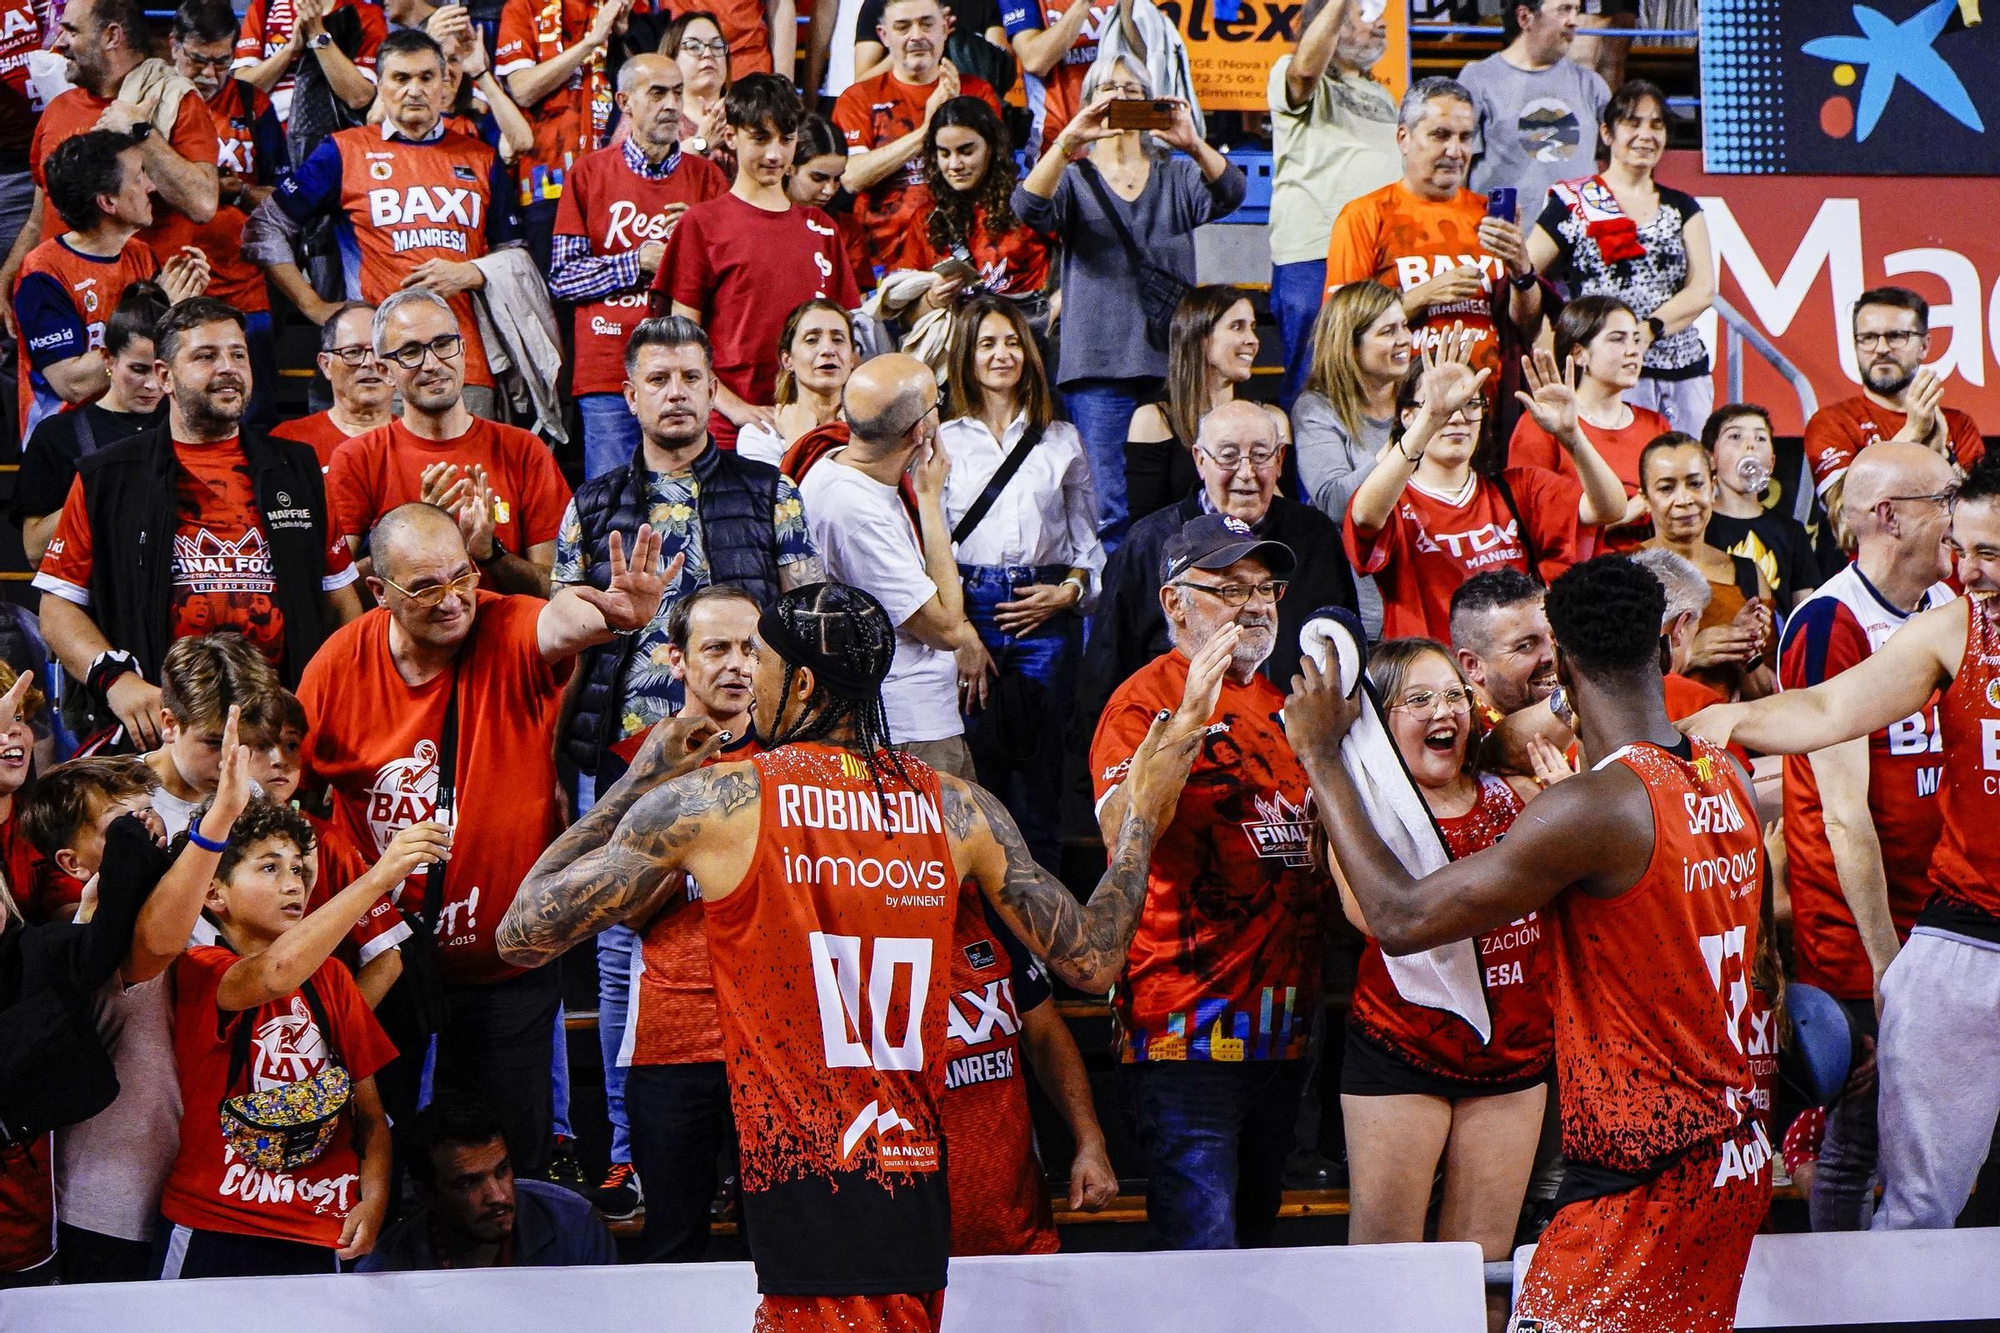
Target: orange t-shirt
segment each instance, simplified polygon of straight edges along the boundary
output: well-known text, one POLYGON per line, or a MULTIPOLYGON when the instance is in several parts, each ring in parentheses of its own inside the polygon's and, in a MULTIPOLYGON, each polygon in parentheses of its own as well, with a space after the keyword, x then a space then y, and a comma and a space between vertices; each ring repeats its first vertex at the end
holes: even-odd
POLYGON ((21 438, 28 439, 32 425, 65 408, 34 363, 54 364, 103 346, 107 322, 130 284, 156 277, 159 265, 151 247, 137 236, 127 241, 117 256, 101 257, 79 252, 66 243, 61 229, 33 248, 25 257, 13 291, 7 294, 22 334, 18 339, 18 413, 21 438))
MULTIPOLYGON (((53 99, 41 115, 30 150, 30 171, 35 184, 44 190, 43 238, 55 238, 68 229, 47 199, 45 166, 48 154, 62 141, 92 129, 113 99, 99 98, 80 88, 72 88, 53 99)), ((214 164, 219 160, 220 142, 211 112, 199 95, 183 97, 169 141, 176 154, 191 163, 214 164)), ((153 198, 155 224, 137 235, 157 256, 169 257, 183 244, 194 244, 195 224, 183 214, 166 206, 156 192, 153 198)))
MULTIPOLYGON (((533 130, 534 146, 514 163, 521 206, 560 200, 572 168, 583 156, 601 146, 601 131, 611 115, 613 94, 600 53, 586 58, 562 84, 534 104, 521 107, 533 130)), ((496 75, 503 80, 555 57, 589 28, 599 7, 594 0, 507 0, 501 11, 493 62, 496 75)))
POLYGON ((1372 280, 1403 294, 1460 266, 1477 265, 1485 274, 1480 295, 1469 300, 1430 306, 1413 325, 1418 327, 1417 348, 1429 348, 1455 321, 1480 334, 1472 346, 1472 368, 1493 370, 1485 388, 1490 399, 1499 383, 1499 340, 1492 313, 1492 297, 1508 280, 1503 261, 1483 251, 1476 230, 1487 209, 1485 197, 1462 188, 1450 201, 1423 200, 1399 180, 1347 203, 1332 228, 1327 261, 1326 292, 1351 282, 1372 280))
MULTIPOLYGON (((1812 470, 1816 489, 1822 493, 1839 478, 1862 448, 1894 437, 1907 422, 1907 414, 1878 405, 1862 394, 1821 407, 1806 424, 1803 443, 1805 457, 1812 470)), ((1956 462, 1967 470, 1984 456, 1985 442, 1971 417, 1948 406, 1943 410, 1956 462)))
POLYGON ((530 431, 474 417, 466 434, 439 442, 418 437, 398 420, 355 437, 337 449, 327 471, 327 491, 335 525, 344 536, 364 537, 376 520, 399 505, 421 499, 423 470, 437 461, 484 468, 493 496, 494 535, 511 552, 524 555, 530 546, 556 540, 571 492, 547 444, 530 431))
MULTIPOLYGON (((867 233, 867 259, 878 274, 900 269, 923 268, 926 248, 922 212, 930 197, 924 188, 925 158, 919 151, 889 176, 857 197, 854 212, 867 233)), ((837 100, 832 119, 845 136, 850 154, 865 153, 906 136, 924 123, 926 105, 937 85, 908 85, 888 71, 850 86, 837 100)), ((987 82, 967 74, 961 78, 960 95, 980 97, 998 115, 1005 114, 997 97, 987 82)))

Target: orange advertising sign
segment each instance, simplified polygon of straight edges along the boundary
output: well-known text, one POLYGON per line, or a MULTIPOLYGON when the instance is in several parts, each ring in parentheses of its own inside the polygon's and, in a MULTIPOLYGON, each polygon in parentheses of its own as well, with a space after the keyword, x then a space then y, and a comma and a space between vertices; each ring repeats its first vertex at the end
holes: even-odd
MULTIPOLYGON (((1271 68, 1281 56, 1292 52, 1298 37, 1298 21, 1303 5, 1289 0, 1236 0, 1233 12, 1228 0, 1159 0, 1160 11, 1173 21, 1187 46, 1197 98, 1204 111, 1266 111, 1266 91, 1271 68)), ((1385 12, 1389 38, 1387 50, 1372 72, 1399 100, 1409 84, 1408 5, 1391 2, 1385 12)))

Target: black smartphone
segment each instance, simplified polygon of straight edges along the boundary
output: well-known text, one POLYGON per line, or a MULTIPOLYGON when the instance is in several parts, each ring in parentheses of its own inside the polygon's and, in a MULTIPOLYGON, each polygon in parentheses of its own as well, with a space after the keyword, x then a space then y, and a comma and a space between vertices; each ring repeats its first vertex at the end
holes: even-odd
POLYGON ((1518 225, 1518 189, 1513 186, 1500 186, 1494 188, 1487 196, 1486 214, 1491 217, 1518 225))

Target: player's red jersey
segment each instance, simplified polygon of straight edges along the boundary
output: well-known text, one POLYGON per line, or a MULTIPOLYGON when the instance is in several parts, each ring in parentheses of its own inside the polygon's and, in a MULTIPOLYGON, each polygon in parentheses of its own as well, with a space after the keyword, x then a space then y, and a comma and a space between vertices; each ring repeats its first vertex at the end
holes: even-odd
MULTIPOLYGON (((680 890, 685 900, 655 915, 642 931, 630 988, 630 1011, 616 1062, 622 1066, 721 1062, 724 1058, 715 990, 711 971, 700 886, 689 876, 680 890)), ((709 763, 740 761, 762 751, 754 738, 747 736, 739 743, 718 751, 709 763)), ((643 743, 646 732, 631 739, 643 743)))
MULTIPOLYGON (((557 207, 554 234, 585 237, 592 256, 619 256, 639 250, 647 241, 665 241, 670 233, 669 205, 694 205, 727 193, 730 184, 717 166, 697 154, 676 151, 662 176, 641 176, 626 161, 627 146, 622 142, 582 157, 571 172, 557 207)), ((630 287, 576 303, 574 314, 575 354, 573 385, 575 394, 621 393, 624 380, 623 356, 631 333, 648 314, 650 280, 640 279, 635 268, 630 287)))
MULTIPOLYGON (((1861 448, 1894 437, 1906 424, 1907 414, 1877 404, 1862 394, 1821 407, 1804 426, 1803 449, 1818 491, 1823 492, 1841 477, 1861 448)), ((1967 470, 1984 456, 1985 446, 1978 426, 1967 414, 1947 406, 1943 411, 1955 461, 1967 470)))
POLYGON ((106 324, 129 284, 154 277, 159 270, 155 254, 141 238, 131 238, 116 257, 99 257, 76 251, 57 232, 50 235, 26 255, 14 291, 10 294, 23 332, 18 341, 19 422, 23 440, 38 422, 62 408, 62 402, 35 367, 66 360, 103 346, 106 324))
MULTIPOLYGON (((1543 928, 1536 912, 1477 939, 1485 993, 1493 1026, 1491 1041, 1482 1043, 1475 1029, 1455 1014, 1414 1004, 1397 993, 1378 944, 1370 939, 1360 962, 1349 1021, 1363 1034, 1428 1073, 1469 1083, 1514 1083, 1537 1075, 1549 1066, 1553 1040, 1543 928)), ((1452 857, 1458 860, 1497 843, 1519 814, 1524 804, 1504 778, 1482 773, 1477 804, 1464 815, 1436 820, 1452 857)))
POLYGON ((961 895, 950 962, 944 1119, 953 1255, 1052 1253, 1060 1249, 1044 1173, 1036 1152, 1029 1098, 1019 1062, 1024 1016, 1050 999, 1051 990, 1041 968, 1004 926, 997 923, 980 893, 961 895))
POLYGON ((1938 798, 1943 828, 1931 866, 1931 882, 1945 902, 1925 911, 1957 909, 2000 929, 2000 845, 1992 833, 2000 824, 2000 732, 2000 602, 1991 596, 1970 597, 1967 641, 1956 675, 1943 693, 1940 714, 1944 772, 1938 798))
POLYGON ((1623 894, 1605 900, 1574 889, 1559 894, 1547 912, 1554 967, 1555 1032, 1565 1154, 1571 1161, 1643 1178, 1690 1147, 1730 1135, 1746 1122, 1753 1082, 1742 1041, 1750 1002, 1748 969, 1756 949, 1764 852, 1754 806, 1725 751, 1695 739, 1670 751, 1648 744, 1628 745, 1597 765, 1624 764, 1645 784, 1654 815, 1654 848, 1645 876, 1623 894))
MULTIPOLYGON (((1839 879, 1828 840, 1818 784, 1809 755, 1786 756, 1783 770, 1784 833, 1799 979, 1843 999, 1865 1000, 1873 994, 1873 972, 1839 879)), ((1935 698, 1916 713, 1869 736, 1868 809, 1880 845, 1891 913, 1900 937, 1905 937, 1931 892, 1929 869, 1943 819, 1936 796, 1944 764, 1935 698)), ((1906 613, 1884 601, 1856 564, 1850 564, 1796 608, 1785 626, 1778 681, 1786 690, 1812 687, 1852 667, 1876 651, 1914 612, 1906 613)), ((1945 603, 1956 594, 1941 582, 1928 590, 1918 610, 1945 603)))
POLYGON ((743 1200, 762 1292, 795 1297, 936 1292, 944 1287, 950 1227, 940 1147, 949 960, 960 886, 943 824, 938 776, 926 765, 903 756, 911 781, 878 782, 852 751, 798 743, 751 759, 761 789, 759 834, 748 873, 737 890, 704 906, 740 1153, 743 1200))

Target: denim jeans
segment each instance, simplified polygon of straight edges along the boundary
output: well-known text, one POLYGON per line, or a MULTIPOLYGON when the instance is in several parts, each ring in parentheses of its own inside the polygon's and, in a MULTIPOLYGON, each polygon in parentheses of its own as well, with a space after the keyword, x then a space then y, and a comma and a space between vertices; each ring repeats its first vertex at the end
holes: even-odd
POLYGON ((630 995, 633 966, 638 951, 640 936, 628 926, 614 923, 597 937, 598 1027, 607 1112, 611 1128, 610 1162, 628 1164, 632 1161, 630 1131, 625 1102, 625 1088, 628 1069, 619 1063, 630 1013, 630 995))
POLYGON ((645 1197, 646 1213, 638 1257, 639 1262, 689 1262, 701 1259, 709 1236, 710 1206, 717 1192, 717 1160, 726 1147, 733 1149, 735 1137, 727 1074, 721 1062, 669 1065, 636 1065, 627 1070, 626 1095, 630 1118, 632 1159, 645 1197))
POLYGON ((1066 411, 1081 436, 1099 501, 1098 533, 1108 555, 1115 550, 1130 525, 1124 468, 1124 451, 1132 414, 1141 404, 1155 400, 1158 382, 1147 378, 1076 380, 1062 392, 1066 411))
POLYGON ((1268 1244, 1273 1235, 1282 1198, 1282 1171, 1293 1144, 1296 1119, 1306 1073, 1304 1060, 1219 1062, 1163 1060, 1124 1066, 1139 1141, 1148 1161, 1148 1217, 1160 1247, 1170 1249, 1221 1249, 1268 1244))
MULTIPOLYGON (((1028 636, 1011 636, 994 622, 997 605, 1015 599, 1014 589, 1034 584, 1057 585, 1069 572, 1065 566, 973 566, 960 564, 966 614, 992 656, 1002 678, 1017 677, 1038 686, 1046 706, 1039 716, 1054 716, 1072 697, 1081 623, 1072 611, 1059 612, 1028 636)), ((980 784, 998 796, 1013 816, 1035 861, 1053 872, 1060 870, 1060 817, 1062 728, 1053 726, 1037 727, 1034 753, 1024 761, 1008 755, 979 713, 965 717, 966 735, 980 784)))
POLYGON ((1326 264, 1324 259, 1274 265, 1269 294, 1269 306, 1281 341, 1285 369, 1278 404, 1287 414, 1303 387, 1311 364, 1314 323, 1324 299, 1326 264))
MULTIPOLYGON (((1877 1087, 1872 1083, 1865 1089, 1844 1091, 1827 1110, 1824 1134, 1808 1201, 1812 1231, 1868 1230, 1875 1205, 1874 1187, 1878 1155, 1877 1087)), ((1876 1025, 1872 999, 1841 1002, 1857 1039, 1855 1043, 1857 1057, 1860 1052, 1859 1036, 1874 1036, 1876 1025)))
POLYGON ((621 393, 592 393, 578 396, 577 403, 581 419, 583 442, 584 476, 588 480, 629 465, 639 446, 641 434, 638 422, 621 393))

